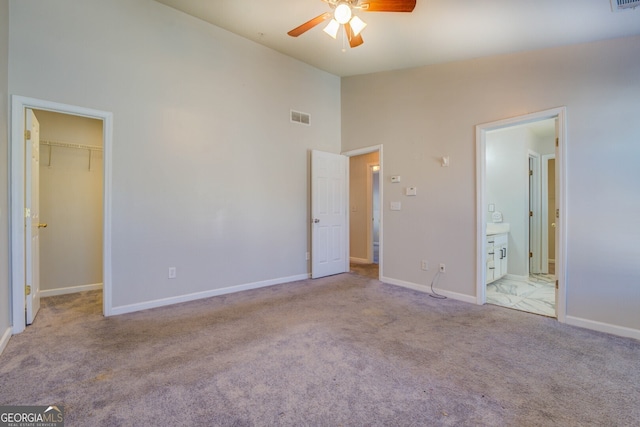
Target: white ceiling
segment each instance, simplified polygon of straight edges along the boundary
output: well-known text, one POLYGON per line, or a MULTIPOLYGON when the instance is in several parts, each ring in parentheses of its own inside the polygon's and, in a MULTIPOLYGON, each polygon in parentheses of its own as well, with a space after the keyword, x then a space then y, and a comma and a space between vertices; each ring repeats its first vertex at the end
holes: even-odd
POLYGON ((610 0, 418 0, 413 13, 361 12, 356 13, 369 25, 361 32, 365 44, 352 49, 347 46, 343 53, 341 37, 335 40, 326 35, 321 24, 297 38, 286 35, 289 30, 331 9, 322 0, 156 0, 162 3, 336 75, 347 76, 461 60, 485 56, 544 48, 640 34, 640 9, 612 13, 610 0))

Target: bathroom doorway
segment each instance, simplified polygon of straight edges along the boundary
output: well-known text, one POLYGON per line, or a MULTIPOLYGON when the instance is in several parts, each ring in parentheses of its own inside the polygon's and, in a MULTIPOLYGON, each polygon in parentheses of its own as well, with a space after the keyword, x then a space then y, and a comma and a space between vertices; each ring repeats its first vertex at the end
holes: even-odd
POLYGON ((563 176, 562 163, 555 161, 562 150, 564 138, 564 108, 548 111, 477 126, 478 164, 478 205, 477 209, 478 227, 478 283, 477 300, 479 304, 489 303, 561 319, 564 315, 564 292, 561 259, 557 260, 556 255, 561 251, 556 246, 564 247, 562 237, 564 230, 560 217, 564 192, 556 176, 563 176), (553 175, 548 171, 550 158, 553 157, 553 175), (550 221, 549 205, 553 215, 558 214, 554 221, 550 221), (554 191, 549 191, 550 181, 554 186, 554 191), (554 204, 549 204, 549 196, 554 198, 554 204), (549 251, 549 244, 554 244, 554 251, 549 251), (554 239, 549 239, 549 233, 554 233, 554 239), (553 273, 548 272, 552 263, 553 273), (557 202, 559 211, 554 209, 557 202))

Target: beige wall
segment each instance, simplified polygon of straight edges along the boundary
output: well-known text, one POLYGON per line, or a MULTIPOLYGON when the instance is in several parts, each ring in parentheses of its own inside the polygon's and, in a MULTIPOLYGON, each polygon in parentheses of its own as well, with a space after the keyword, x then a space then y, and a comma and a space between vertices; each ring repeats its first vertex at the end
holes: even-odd
MULTIPOLYGON (((97 284, 102 283, 102 196, 103 174, 103 153, 99 151, 91 151, 91 159, 87 150, 73 148, 51 147, 41 144, 40 157, 40 219, 49 225, 40 231, 40 288, 45 291, 76 286, 97 284)), ((102 146, 102 121, 93 119, 38 110, 35 114, 40 124, 40 139, 45 140, 92 146, 102 146)))
POLYGON ((9 213, 8 198, 8 107, 9 100, 8 95, 8 57, 9 35, 9 13, 8 0, 0 0, 0 302, 0 338, 5 334, 11 323, 11 312, 9 303, 11 295, 9 287, 9 264, 8 259, 9 255, 8 220, 9 213))
POLYGON ((246 284, 269 283, 306 277, 310 268, 306 259, 309 248, 309 149, 340 153, 340 79, 152 0, 128 1, 23 0, 11 2, 10 72, 9 91, 19 95, 113 112, 112 185, 112 247, 113 305, 116 312, 171 302, 183 297, 246 284), (310 127, 289 122, 290 109, 309 113, 312 119, 310 127), (168 279, 168 267, 177 267, 177 279, 168 279))
POLYGON ((369 164, 379 164, 379 153, 375 152, 357 156, 350 157, 350 183, 349 196, 350 212, 349 216, 350 232, 350 257, 360 261, 368 259, 367 236, 367 226, 371 219, 368 213, 368 208, 372 202, 370 193, 367 188, 367 180, 370 173, 369 164))
POLYGON ((476 293, 476 125, 562 106, 567 106, 567 195, 568 235, 566 261, 567 321, 591 327, 606 325, 640 331, 640 247, 639 194, 640 170, 637 165, 640 154, 640 81, 629 77, 640 73, 640 36, 587 44, 491 57, 406 70, 351 77, 342 79, 343 147, 345 151, 378 144, 384 144, 384 275, 395 280, 425 285, 425 277, 420 271, 420 259, 428 259, 432 264, 447 263, 447 273, 439 279, 438 286, 474 301, 476 293), (397 212, 388 212, 388 202, 400 197, 398 188, 389 184, 389 175, 401 175, 404 183, 418 186, 419 195, 397 212), (451 167, 441 168, 437 159, 450 155, 451 167))

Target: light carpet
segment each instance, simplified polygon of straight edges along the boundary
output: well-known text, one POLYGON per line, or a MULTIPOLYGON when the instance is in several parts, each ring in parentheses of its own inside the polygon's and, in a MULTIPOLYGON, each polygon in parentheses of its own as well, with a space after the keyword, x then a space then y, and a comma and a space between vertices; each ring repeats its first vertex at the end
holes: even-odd
POLYGON ((423 294, 350 273, 321 279, 296 282, 108 318, 101 316, 101 293, 96 291, 46 298, 34 325, 12 338, 0 359, 0 404, 61 405, 66 409, 66 426, 130 426, 159 425, 222 426, 628 426, 640 424, 640 342, 565 325, 548 318, 488 305, 478 306, 449 299, 440 301, 423 294))

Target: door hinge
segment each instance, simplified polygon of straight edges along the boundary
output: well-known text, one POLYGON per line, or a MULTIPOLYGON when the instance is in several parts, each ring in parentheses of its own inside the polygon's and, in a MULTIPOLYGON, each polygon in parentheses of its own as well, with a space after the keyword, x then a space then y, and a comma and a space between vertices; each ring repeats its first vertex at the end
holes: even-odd
POLYGON ((30 212, 30 208, 25 208, 25 218, 30 218, 31 214, 30 212))
POLYGON ((529 176, 533 176, 533 170, 529 170, 529 176))
POLYGON ((26 140, 30 140, 31 138, 31 131, 29 130, 25 130, 24 135, 26 140))
POLYGON ((557 136, 555 139, 555 144, 557 148, 559 145, 559 139, 557 136))
POLYGON ((533 212, 531 211, 529 211, 529 217, 533 217, 533 212))
POLYGON ((531 252, 529 252, 529 257, 532 258, 533 257, 533 253, 531 252))
POLYGON ((555 282, 555 288, 556 290, 559 289, 559 282, 557 279, 555 282))
POLYGON ((557 219, 558 217, 559 219, 559 208, 557 208, 555 214, 557 219))
POLYGON ((30 285, 26 285, 25 290, 25 295, 27 296, 31 294, 31 287, 30 285))

